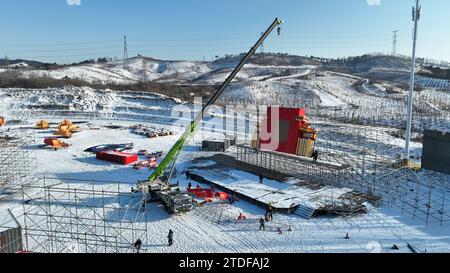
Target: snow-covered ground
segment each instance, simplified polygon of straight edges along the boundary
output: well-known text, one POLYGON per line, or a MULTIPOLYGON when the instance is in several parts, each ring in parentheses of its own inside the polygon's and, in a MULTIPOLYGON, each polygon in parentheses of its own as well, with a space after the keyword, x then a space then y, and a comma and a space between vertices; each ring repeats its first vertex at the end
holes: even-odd
MULTIPOLYGON (((407 243, 422 252, 450 252, 449 224, 425 226, 422 221, 412 221, 411 217, 389 207, 375 208, 369 206, 368 214, 347 218, 317 218, 306 220, 294 215, 275 215, 274 221, 269 223, 266 232, 258 231, 258 219, 264 214, 263 210, 243 200, 233 205, 214 204, 198 207, 186 214, 171 217, 157 204, 149 204, 146 221, 137 223, 146 227, 148 238, 143 249, 149 252, 378 252, 392 252, 391 245, 396 243, 402 252, 408 252, 407 243), (175 245, 171 248, 164 246, 168 229, 175 230, 175 245), (235 219, 241 212, 247 215, 247 221, 239 222, 235 219), (351 239, 343 239, 347 232, 351 239), (284 234, 277 233, 279 227, 284 234)), ((38 174, 64 183, 68 179, 98 181, 123 182, 121 190, 128 193, 138 180, 145 180, 152 171, 145 169, 135 170, 130 166, 122 166, 96 160, 94 155, 83 152, 86 148, 101 144, 134 142, 134 152, 141 149, 167 152, 177 139, 183 128, 191 119, 191 105, 172 98, 146 92, 115 91, 86 88, 65 87, 41 89, 0 89, 0 114, 8 120, 21 120, 21 125, 8 125, 0 130, 16 130, 20 127, 31 127, 39 118, 45 118, 54 124, 66 118, 79 122, 82 130, 66 141, 72 146, 65 150, 54 151, 36 146, 38 174), (150 139, 132 133, 128 127, 139 123, 161 127, 168 127, 177 133, 173 136, 150 139), (117 129, 107 128, 108 124, 124 126, 117 129)), ((379 128, 380 134, 363 134, 366 127, 357 127, 363 124, 402 128, 406 102, 405 94, 379 94, 379 88, 366 85, 367 92, 360 92, 353 86, 365 78, 323 71, 317 74, 312 66, 280 67, 246 65, 238 78, 230 87, 221 98, 222 103, 249 105, 269 104, 273 105, 307 107, 312 115, 313 123, 326 130, 332 125, 331 135, 322 134, 324 148, 334 148, 336 154, 346 154, 351 159, 370 147, 376 141, 383 142, 382 156, 395 158, 395 151, 402 147, 402 140, 391 135, 393 129, 379 128), (362 141, 368 143, 361 148, 362 141), (340 143, 349 143, 345 147, 340 143)), ((144 79, 171 82, 217 83, 223 81, 232 68, 232 64, 214 65, 210 63, 162 61, 133 57, 125 70, 121 64, 104 64, 77 66, 50 71, 22 70, 25 76, 30 77, 37 72, 57 78, 81 78, 94 82, 130 83, 144 79)), ((443 116, 448 128, 448 114, 450 107, 450 93, 428 89, 416 95, 415 109, 431 122, 443 116)), ((195 136, 180 156, 177 169, 182 170, 191 164, 193 159, 205 154, 197 151, 199 136, 195 136)), ((205 120, 203 125, 215 131, 206 133, 205 137, 223 136, 222 118, 230 114, 214 108, 214 117, 205 120)), ((258 185, 257 177, 232 170, 236 184, 258 185)), ((14 214, 21 215, 22 205, 19 199, 0 204, 0 208, 11 208, 14 214)), ((52 135, 52 130, 35 131, 36 144, 41 145, 45 137, 52 135)), ((181 173, 173 179, 185 187, 189 183, 181 173)), ((243 135, 246 129, 244 125, 227 133, 243 135)), ((413 143, 414 152, 420 157, 421 143, 413 143)), ((94 182, 96 187, 109 186, 107 182, 94 182)), ((90 183, 80 181, 74 185, 91 187, 90 183)), ((247 130, 255 121, 253 115, 247 130)))
MULTIPOLYGON (((152 203, 147 208, 146 224, 148 239, 144 246, 145 251, 152 252, 373 252, 395 252, 389 248, 396 243, 400 248, 400 252, 409 252, 408 243, 421 252, 448 252, 450 248, 450 238, 447 226, 425 226, 420 222, 412 222, 408 216, 402 216, 398 211, 386 208, 378 209, 370 207, 369 214, 348 218, 318 218, 306 220, 294 215, 276 215, 273 222, 268 223, 266 231, 258 231, 258 219, 264 214, 263 210, 244 201, 240 201, 234 205, 218 204, 210 204, 203 207, 197 207, 189 213, 177 216, 169 217, 162 207, 152 203), (165 235, 170 228, 175 231, 175 245, 170 248, 165 245, 165 235), (244 221, 236 221, 237 216, 243 212, 248 218, 244 221), (346 232, 351 236, 349 240, 344 239, 346 232), (277 233, 280 227, 284 234, 277 233)), ((110 121, 95 120, 89 125, 81 125, 83 130, 67 141, 73 145, 66 150, 54 151, 37 147, 38 172, 56 180, 74 179, 124 182, 123 191, 133 187, 138 180, 145 180, 151 172, 148 170, 137 171, 130 166, 120 166, 96 160, 92 154, 88 154, 82 151, 93 145, 108 143, 135 142, 135 152, 139 149, 167 151, 176 140, 176 136, 149 139, 136 135, 126 129, 108 129, 101 126, 109 125, 110 121), (100 130, 90 130, 89 128, 103 128, 100 130)), ((180 165, 190 161, 192 157, 198 155, 194 146, 181 154, 180 165)), ((21 215, 22 206, 19 202, 1 203, 0 208, 10 208, 16 215, 21 215)), ((47 130, 36 134, 37 143, 42 142, 44 137, 50 134, 47 130)), ((256 176, 245 175, 245 182, 258 184, 256 176)), ((175 178, 184 188, 188 182, 183 175, 175 178)), ((129 126, 135 123, 128 121, 118 121, 113 124, 129 126)), ((144 223, 137 224, 143 227, 144 223)))

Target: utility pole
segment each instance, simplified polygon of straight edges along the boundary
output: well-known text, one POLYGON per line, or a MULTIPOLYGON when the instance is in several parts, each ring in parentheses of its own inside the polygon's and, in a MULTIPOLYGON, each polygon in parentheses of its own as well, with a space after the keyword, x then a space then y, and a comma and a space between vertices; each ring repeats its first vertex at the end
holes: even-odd
POLYGON ((410 86, 408 98, 408 103, 407 126, 406 132, 405 149, 405 156, 408 161, 410 157, 410 146, 412 126, 413 104, 414 97, 413 97, 415 77, 416 53, 417 34, 418 30, 418 21, 420 20, 421 12, 421 7, 418 0, 416 0, 416 6, 412 8, 412 19, 414 22, 413 46, 412 53, 412 59, 410 79, 410 86))
POLYGON ((124 35, 124 52, 123 65, 123 69, 127 69, 128 55, 127 41, 127 37, 128 36, 124 35))
POLYGON ((9 64, 9 60, 7 54, 5 54, 5 63, 6 71, 9 71, 9 67, 10 69, 9 64))
POLYGON ((397 48, 398 34, 398 30, 394 30, 396 31, 393 31, 393 41, 392 56, 397 56, 397 48))

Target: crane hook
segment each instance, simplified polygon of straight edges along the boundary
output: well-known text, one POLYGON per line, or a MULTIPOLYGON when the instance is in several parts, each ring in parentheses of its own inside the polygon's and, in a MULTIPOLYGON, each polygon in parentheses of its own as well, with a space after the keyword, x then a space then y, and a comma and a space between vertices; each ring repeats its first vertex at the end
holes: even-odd
POLYGON ((281 34, 282 28, 280 27, 277 28, 278 36, 282 35, 281 34))

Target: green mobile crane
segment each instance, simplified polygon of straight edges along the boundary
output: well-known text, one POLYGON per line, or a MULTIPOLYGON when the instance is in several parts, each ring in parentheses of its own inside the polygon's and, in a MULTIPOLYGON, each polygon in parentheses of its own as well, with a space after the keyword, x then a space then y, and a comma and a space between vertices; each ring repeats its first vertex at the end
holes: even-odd
POLYGON ((148 190, 153 199, 158 199, 162 202, 169 213, 185 212, 192 209, 192 199, 189 195, 181 193, 179 185, 171 185, 170 180, 175 167, 175 163, 180 152, 189 138, 193 135, 196 129, 209 109, 217 100, 244 66, 274 29, 278 27, 278 35, 280 35, 281 27, 283 20, 276 18, 269 28, 264 32, 260 38, 240 62, 233 71, 216 92, 203 107, 201 112, 197 116, 190 124, 180 138, 171 149, 159 165, 151 175, 144 185, 140 184, 141 188, 144 187, 148 190))

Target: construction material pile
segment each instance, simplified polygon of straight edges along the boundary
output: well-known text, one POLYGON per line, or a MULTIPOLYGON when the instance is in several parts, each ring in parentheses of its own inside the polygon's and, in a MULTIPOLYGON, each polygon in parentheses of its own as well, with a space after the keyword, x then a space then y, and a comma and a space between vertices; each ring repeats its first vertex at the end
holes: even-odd
POLYGON ((53 134, 60 136, 67 138, 68 138, 72 137, 73 133, 79 132, 79 127, 75 125, 70 121, 66 119, 60 123, 58 127, 58 130, 53 134))
POLYGON ((0 147, 4 147, 12 141, 16 139, 15 138, 7 136, 8 135, 0 135, 0 147))
POLYGON ((209 152, 226 152, 230 146, 234 145, 235 143, 236 142, 228 139, 227 139, 223 141, 206 140, 202 142, 202 151, 209 152))
POLYGON ((84 150, 84 152, 95 153, 106 151, 117 151, 122 152, 126 150, 131 150, 134 148, 134 144, 132 143, 129 143, 125 144, 104 144, 91 147, 84 150))
POLYGON ((44 139, 44 142, 45 146, 49 147, 55 150, 61 149, 62 148, 66 148, 66 149, 71 145, 66 143, 65 142, 60 140, 56 138, 50 137, 48 137, 44 139))
POLYGON ((174 134, 173 132, 165 128, 161 128, 139 124, 131 127, 132 132, 138 135, 141 135, 149 138, 153 138, 165 136, 169 136, 174 134))
POLYGON ((47 129, 51 126, 49 126, 49 122, 45 120, 41 120, 37 122, 36 125, 36 129, 47 129))
POLYGON ((134 164, 133 167, 134 169, 139 170, 140 170, 147 167, 147 168, 152 169, 156 169, 159 165, 159 164, 156 158, 149 158, 148 160, 144 160, 134 164))
POLYGON ((315 215, 318 216, 322 215, 335 216, 349 217, 354 216, 359 214, 363 214, 367 213, 367 208, 366 206, 362 204, 352 203, 341 203, 339 204, 329 204, 321 207, 315 211, 315 215))
POLYGON ((133 168, 137 170, 140 170, 147 167, 147 168, 152 169, 156 169, 159 165, 158 159, 159 159, 163 156, 163 152, 162 151, 154 152, 149 152, 146 150, 139 150, 138 155, 147 157, 147 160, 144 160, 134 164, 133 168))

